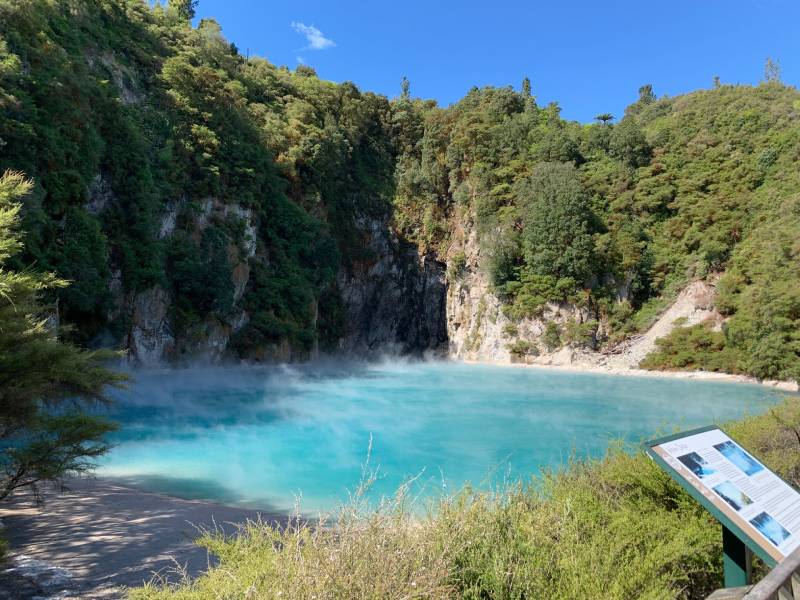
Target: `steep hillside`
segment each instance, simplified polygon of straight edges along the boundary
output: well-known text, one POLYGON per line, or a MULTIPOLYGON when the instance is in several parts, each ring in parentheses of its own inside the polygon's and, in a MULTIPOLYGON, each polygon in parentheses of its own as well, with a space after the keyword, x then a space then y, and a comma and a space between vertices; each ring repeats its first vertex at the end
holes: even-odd
POLYGON ((800 93, 773 80, 757 87, 717 85, 714 89, 658 101, 648 85, 616 126, 611 115, 599 115, 597 124, 581 125, 560 120, 557 106, 537 107, 534 97, 508 89, 474 89, 460 103, 443 110, 418 102, 411 105, 422 125, 411 129, 417 135, 398 160, 396 218, 400 230, 417 243, 447 256, 449 267, 448 315, 451 354, 464 358, 533 361, 560 348, 612 349, 629 336, 646 330, 690 282, 719 278, 716 306, 725 322, 696 325, 690 337, 680 327, 646 365, 651 368, 702 368, 746 373, 767 378, 797 378, 799 372, 800 264, 798 249, 800 181, 796 166, 800 150, 800 93))
POLYGON ((52 270, 75 283, 56 299, 61 320, 75 325, 71 335, 84 344, 120 344, 129 348, 135 361, 150 363, 187 356, 237 356, 284 360, 305 358, 322 349, 362 349, 387 344, 407 352, 439 345, 444 340, 443 319, 434 299, 426 310, 431 322, 419 319, 419 299, 405 294, 407 288, 431 290, 443 285, 443 268, 429 261, 423 268, 414 248, 399 242, 386 225, 390 217, 395 152, 391 106, 387 98, 362 93, 351 84, 337 85, 319 80, 310 68, 290 72, 260 59, 245 60, 211 20, 192 30, 184 15, 137 0, 93 0, 77 3, 5 0, 0 3, 0 169, 22 170, 38 184, 26 207, 27 252, 18 264, 52 270), (390 308, 397 325, 372 323, 390 308))
POLYGON ((260 58, 245 59, 210 19, 192 29, 185 13, 138 0, 0 0, 0 170, 21 170, 37 184, 25 207, 26 250, 15 266, 48 269, 75 283, 49 298, 61 322, 73 325, 69 335, 84 345, 122 345, 140 364, 194 357, 302 360, 318 352, 445 351, 457 358, 509 361, 540 361, 563 349, 609 352, 647 329, 690 283, 709 279, 716 286, 715 321, 674 330, 643 363, 650 368, 706 368, 773 378, 800 377, 800 173, 800 93, 772 79, 756 87, 724 85, 674 98, 657 98, 649 85, 621 119, 603 113, 590 126, 562 120, 557 105, 539 106, 526 79, 520 93, 510 88, 475 88, 451 108, 412 98, 407 80, 395 100, 319 79, 308 66, 291 71, 260 58))

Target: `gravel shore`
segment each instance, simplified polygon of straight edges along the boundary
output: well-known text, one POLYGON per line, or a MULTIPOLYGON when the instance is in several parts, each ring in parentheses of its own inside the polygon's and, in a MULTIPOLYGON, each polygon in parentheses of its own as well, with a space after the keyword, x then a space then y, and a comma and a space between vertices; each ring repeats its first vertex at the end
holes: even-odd
POLYGON ((227 506, 205 501, 186 500, 143 491, 104 479, 69 480, 68 491, 47 493, 45 505, 37 507, 31 496, 23 495, 0 507, 0 514, 11 549, 10 560, 0 571, 0 600, 26 600, 36 598, 66 599, 123 598, 125 588, 140 585, 158 575, 174 581, 179 576, 175 567, 181 566, 192 577, 208 568, 210 558, 206 551, 194 545, 200 529, 220 528, 230 533, 235 530, 234 524, 259 517, 265 521, 285 521, 286 516, 227 506))

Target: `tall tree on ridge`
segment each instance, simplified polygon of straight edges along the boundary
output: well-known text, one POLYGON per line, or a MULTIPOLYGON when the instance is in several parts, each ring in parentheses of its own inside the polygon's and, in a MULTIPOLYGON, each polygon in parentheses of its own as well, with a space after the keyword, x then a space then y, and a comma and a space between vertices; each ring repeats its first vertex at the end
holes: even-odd
POLYGON ((525 110, 530 112, 532 110, 536 108, 536 102, 535 98, 532 94, 532 88, 530 79, 526 76, 523 80, 522 84, 522 88, 521 92, 525 102, 525 110))
POLYGON ((639 98, 638 102, 643 105, 651 104, 657 100, 657 98, 653 90, 652 84, 645 84, 639 88, 639 98))
POLYGON ((610 113, 601 113, 595 117, 596 120, 601 122, 604 125, 608 125, 608 123, 614 119, 614 116, 610 113))
POLYGON ((522 83, 522 94, 525 98, 529 98, 531 95, 531 82, 529 78, 525 76, 522 83))
POLYGON ((764 79, 767 83, 776 82, 780 82, 781 72, 780 63, 774 60, 770 57, 767 57, 765 64, 764 71, 764 79))
POLYGON ((403 76, 401 83, 401 98, 404 100, 410 100, 410 83, 407 77, 403 76))

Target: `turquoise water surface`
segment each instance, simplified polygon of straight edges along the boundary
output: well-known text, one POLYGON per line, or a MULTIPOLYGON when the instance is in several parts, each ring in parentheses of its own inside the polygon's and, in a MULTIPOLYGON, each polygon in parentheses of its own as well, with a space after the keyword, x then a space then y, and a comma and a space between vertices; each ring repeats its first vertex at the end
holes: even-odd
POLYGON ((99 475, 117 477, 150 490, 271 510, 291 510, 297 496, 302 496, 302 509, 309 512, 331 508, 359 483, 372 439, 370 466, 380 468, 374 494, 391 494, 404 480, 420 474, 413 487, 424 494, 451 493, 467 482, 484 487, 503 479, 529 479, 544 467, 559 467, 572 456, 601 455, 614 437, 636 442, 657 432, 698 426, 762 411, 780 399, 780 394, 755 385, 573 373, 549 370, 442 363, 398 362, 369 365, 316 364, 297 367, 243 367, 134 372, 134 384, 119 396, 111 415, 123 424, 114 441, 118 444, 102 462, 99 475))

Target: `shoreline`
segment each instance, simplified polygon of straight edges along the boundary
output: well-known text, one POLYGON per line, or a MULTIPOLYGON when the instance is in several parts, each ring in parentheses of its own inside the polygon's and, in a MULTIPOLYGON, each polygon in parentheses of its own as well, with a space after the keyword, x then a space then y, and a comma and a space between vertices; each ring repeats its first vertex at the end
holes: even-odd
MULTIPOLYGON (((228 535, 236 531, 236 524, 252 520, 285 523, 291 515, 274 509, 260 510, 217 501, 181 498, 162 491, 154 491, 112 476, 66 480, 67 491, 48 490, 44 506, 36 506, 31 495, 21 495, 0 507, 0 521, 10 545, 9 560, 0 570, 0 600, 4 600, 3 589, 15 590, 14 599, 123 599, 127 588, 140 586, 154 578, 176 582, 185 575, 195 578, 215 562, 207 551, 194 543, 204 529, 220 529, 228 535)), ((593 363, 585 355, 570 364, 552 362, 528 363, 448 359, 453 363, 515 368, 532 368, 557 372, 660 379, 667 378, 758 385, 780 391, 797 393, 797 383, 761 381, 746 376, 700 371, 652 371, 593 363)))
MULTIPOLYGON (((385 360, 398 360, 412 362, 435 362, 502 367, 543 369, 575 373, 582 373, 645 378, 667 378, 722 382, 757 385, 791 393, 800 393, 800 381, 782 380, 761 380, 751 376, 702 370, 688 371, 673 370, 669 371, 648 370, 635 367, 624 366, 624 361, 620 366, 601 363, 603 355, 584 352, 579 354, 579 358, 571 362, 564 361, 563 350, 554 353, 537 357, 536 362, 509 362, 501 360, 461 358, 444 353, 424 356, 396 355, 385 355, 381 354, 377 357, 345 357, 345 362, 368 365, 381 363, 385 360)), ((315 360, 292 362, 254 363, 246 361, 208 365, 212 368, 229 368, 260 370, 267 368, 287 368, 334 364, 339 364, 333 356, 326 355, 315 360)), ((123 366, 131 371, 160 372, 166 373, 186 371, 192 367, 188 365, 163 365, 148 367, 138 367, 131 369, 129 365, 123 366)))
POLYGON ((228 534, 235 532, 237 523, 260 519, 266 522, 287 522, 289 515, 252 510, 205 500, 187 500, 161 493, 146 491, 100 477, 67 480, 68 491, 48 490, 44 505, 37 507, 30 494, 19 495, 0 508, 0 518, 10 547, 7 564, 0 566, 0 587, 16 590, 11 598, 106 599, 126 598, 126 588, 139 586, 156 578, 177 582, 185 574, 194 578, 214 563, 207 550, 194 543, 203 530, 219 529, 228 534))
POLYGON ((657 371, 635 368, 614 367, 601 364, 569 364, 506 362, 486 360, 454 359, 454 362, 460 362, 466 364, 484 365, 517 368, 528 368, 576 373, 599 374, 617 376, 662 379, 680 379, 742 384, 758 385, 780 391, 791 393, 800 393, 800 385, 795 381, 761 380, 750 376, 708 371, 657 371))

